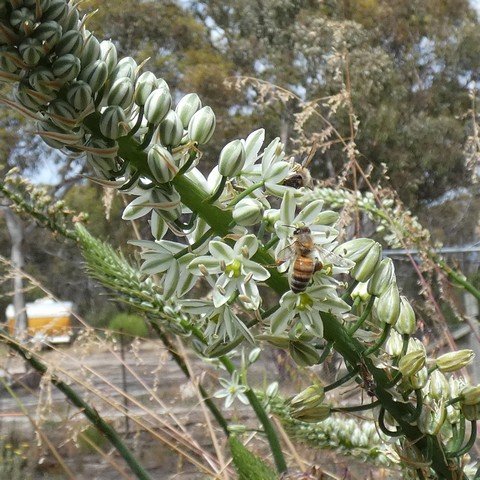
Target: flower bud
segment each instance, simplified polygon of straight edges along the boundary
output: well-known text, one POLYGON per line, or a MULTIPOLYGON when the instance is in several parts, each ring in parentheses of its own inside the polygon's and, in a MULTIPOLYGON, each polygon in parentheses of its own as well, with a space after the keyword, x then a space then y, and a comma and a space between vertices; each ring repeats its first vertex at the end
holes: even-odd
POLYGON ((64 20, 68 12, 68 3, 64 0, 50 0, 48 7, 44 8, 42 18, 43 16, 43 20, 53 20, 58 22, 64 20))
POLYGON ((116 66, 113 70, 111 74, 111 80, 112 82, 119 78, 127 77, 134 81, 136 80, 136 74, 138 66, 135 60, 131 57, 125 57, 118 61, 116 66))
POLYGON ((462 398, 461 403, 465 405, 473 405, 480 404, 480 384, 475 386, 466 386, 461 390, 460 395, 462 398))
POLYGON ((400 296, 400 311, 398 319, 395 325, 395 328, 399 333, 411 335, 416 331, 416 323, 415 314, 409 302, 405 296, 400 296))
POLYGON ((424 353, 426 356, 426 350, 425 346, 420 340, 416 338, 410 337, 408 340, 408 345, 406 354, 407 353, 408 353, 416 351, 420 351, 424 353))
POLYGON ((428 391, 431 398, 435 400, 442 400, 440 399, 448 400, 450 392, 449 384, 447 380, 443 374, 438 370, 434 370, 430 376, 429 387, 428 391))
POLYGON ((311 385, 299 393, 290 400, 289 404, 292 409, 297 410, 303 408, 312 408, 321 405, 325 397, 323 386, 319 385, 311 385))
POLYGON ((202 104, 199 96, 195 93, 191 93, 186 95, 181 99, 177 105, 175 110, 184 128, 187 129, 190 121, 193 116, 196 112, 202 108, 202 104))
POLYGON ((183 125, 174 110, 170 110, 164 120, 160 123, 158 131, 158 137, 160 141, 164 146, 171 147, 175 147, 179 145, 182 139, 184 131, 183 130, 183 125))
POLYGON ((443 402, 433 402, 430 404, 424 405, 417 423, 419 428, 422 433, 430 435, 437 435, 444 423, 446 418, 446 410, 445 406, 443 402))
POLYGON ((52 122, 62 128, 67 129, 71 128, 77 125, 80 121, 78 114, 72 106, 67 102, 63 100, 59 99, 55 99, 48 105, 47 111, 52 122))
POLYGON ((55 46, 58 43, 62 36, 62 28, 57 22, 53 21, 47 21, 39 24, 34 31, 33 36, 36 39, 40 41, 45 50, 49 50, 55 46))
POLYGON ((448 407, 447 405, 447 418, 449 423, 452 424, 458 423, 460 419, 460 407, 457 407, 453 405, 449 405, 448 407))
POLYGON ((83 49, 80 56, 81 65, 84 67, 100 59, 101 53, 100 43, 96 37, 90 32, 86 30, 84 34, 84 44, 83 49))
POLYGON ((248 363, 251 364, 255 363, 258 359, 261 353, 261 349, 257 347, 257 348, 252 349, 249 353, 248 358, 248 363))
POLYGON ((376 315, 381 322, 390 324, 394 326, 399 316, 400 308, 400 297, 396 283, 392 283, 384 293, 377 299, 375 303, 376 315))
POLYGON ((103 112, 101 116, 99 124, 101 133, 107 138, 112 139, 116 139, 126 134, 127 133, 126 118, 124 111, 121 107, 117 106, 108 106, 103 112))
POLYGON ((337 212, 330 210, 323 210, 315 219, 315 224, 318 225, 325 225, 332 226, 338 221, 339 215, 337 212))
POLYGON ((290 413, 291 417, 300 421, 308 423, 317 423, 322 421, 326 419, 330 416, 331 412, 331 405, 324 404, 313 408, 307 408, 294 411, 290 413))
POLYGON ((17 84, 14 90, 14 96, 17 101, 27 108, 33 111, 39 111, 40 107, 42 106, 42 102, 38 99, 32 96, 30 91, 26 86, 22 84, 17 84))
POLYGON ((442 355, 436 359, 435 364, 442 372, 451 372, 456 371, 462 368, 471 363, 475 356, 474 352, 469 349, 464 349, 442 355))
POLYGON ((208 106, 206 106, 197 111, 192 117, 188 125, 188 132, 190 139, 201 145, 207 143, 213 135, 215 129, 216 123, 215 115, 212 109, 208 106))
POLYGON ((376 296, 379 296, 387 289, 389 285, 395 281, 395 275, 393 262, 390 258, 386 258, 381 261, 377 267, 375 272, 369 281, 368 288, 369 293, 376 296))
POLYGON ((45 67, 38 67, 31 72, 28 78, 30 84, 32 88, 36 91, 43 93, 48 94, 55 90, 52 86, 52 84, 55 80, 55 76, 51 70, 45 67))
POLYGON ((32 30, 35 23, 35 16, 33 12, 27 8, 23 7, 12 11, 10 18, 10 25, 17 30, 24 34, 28 34, 32 30))
POLYGON ((63 31, 74 30, 78 29, 79 25, 78 24, 80 19, 79 18, 79 13, 77 7, 68 5, 68 12, 65 18, 60 22, 62 26, 63 30, 63 31))
POLYGON ((19 46, 18 50, 24 62, 30 67, 36 66, 45 55, 45 51, 41 43, 41 41, 35 38, 25 38, 19 46))
POLYGON ((264 211, 263 221, 266 226, 267 231, 274 232, 275 230, 275 224, 280 218, 280 211, 277 209, 268 209, 264 211))
POLYGON ((24 62, 18 50, 13 47, 5 46, 0 47, 0 70, 5 71, 11 73, 18 73, 23 66, 24 62))
POLYGON ((466 420, 471 421, 479 420, 480 418, 480 404, 476 403, 478 404, 472 405, 461 404, 461 410, 466 420))
POLYGON ((273 383, 269 384, 266 390, 266 396, 270 398, 277 396, 279 388, 279 386, 278 382, 271 382, 273 383))
POLYGON ((289 352, 294 362, 301 366, 311 366, 317 364, 320 359, 320 356, 318 352, 313 346, 303 342, 294 340, 289 342, 289 352))
POLYGON ((225 177, 234 177, 240 173, 245 163, 246 155, 243 141, 237 139, 230 142, 224 146, 220 154, 219 163, 219 173, 225 177))
POLYGON ((255 224, 261 221, 263 214, 263 206, 258 200, 251 198, 244 198, 237 203, 234 208, 233 212, 233 218, 235 222, 239 225, 246 226, 250 226, 255 224))
POLYGON ((148 97, 156 88, 156 76, 151 72, 148 71, 143 73, 138 77, 135 88, 135 103, 140 106, 144 106, 148 97))
POLYGON ((403 350, 403 338, 399 333, 392 329, 385 344, 385 350, 387 354, 393 357, 397 357, 400 356, 403 350))
POLYGON ((409 386, 415 390, 417 390, 421 389, 426 386, 426 385, 428 381, 428 370, 424 365, 418 372, 411 376, 406 378, 406 383, 410 385, 409 386))
POLYGON ((108 93, 107 102, 108 105, 117 105, 124 109, 129 108, 133 102, 134 90, 134 86, 132 81, 127 77, 116 79, 108 93))
POLYGON ((78 79, 88 83, 94 93, 98 92, 105 83, 107 79, 108 74, 108 70, 107 66, 105 62, 101 60, 97 60, 88 66, 79 73, 78 79))
POLYGON ((165 183, 172 180, 178 172, 178 168, 175 164, 173 157, 169 151, 163 147, 157 144, 154 144, 148 153, 148 165, 153 176, 160 183, 165 183))
POLYGON ((380 260, 382 249, 379 243, 375 242, 369 250, 363 259, 357 261, 350 273, 354 279, 358 281, 363 282, 367 281, 373 274, 380 260))
POLYGON ((70 84, 66 93, 67 100, 75 109, 79 111, 83 111, 92 101, 93 97, 93 93, 91 87, 86 82, 82 81, 77 81, 70 84))
POLYGON ((73 29, 74 30, 69 30, 64 33, 55 48, 55 51, 58 56, 61 56, 67 54, 71 54, 75 56, 79 55, 83 48, 84 40, 83 36, 81 32, 73 29))
POLYGON ((404 377, 410 377, 421 370, 425 366, 426 358, 425 354, 422 350, 418 350, 408 353, 400 359, 399 363, 398 368, 404 377))
POLYGON ((52 70, 55 76, 65 82, 67 82, 76 78, 80 72, 81 68, 81 64, 78 58, 71 54, 67 54, 57 58, 52 65, 52 70))
POLYGON ((105 41, 100 42, 100 59, 106 63, 107 67, 108 75, 112 73, 117 64, 118 55, 117 50, 115 46, 112 42, 108 40, 103 40, 105 41))
POLYGON ((374 240, 365 238, 358 238, 346 242, 336 247, 334 251, 344 257, 354 262, 358 262, 364 258, 372 247, 376 242, 374 240))
POLYGON ((150 124, 157 125, 165 118, 169 111, 171 106, 172 101, 170 93, 166 88, 162 88, 160 89, 155 89, 148 97, 145 103, 144 109, 144 113, 145 117, 150 124))
POLYGON ((359 282, 355 287, 351 294, 350 295, 353 300, 357 299, 358 298, 363 302, 367 301, 370 297, 370 296, 367 290, 367 283, 363 282, 359 282))

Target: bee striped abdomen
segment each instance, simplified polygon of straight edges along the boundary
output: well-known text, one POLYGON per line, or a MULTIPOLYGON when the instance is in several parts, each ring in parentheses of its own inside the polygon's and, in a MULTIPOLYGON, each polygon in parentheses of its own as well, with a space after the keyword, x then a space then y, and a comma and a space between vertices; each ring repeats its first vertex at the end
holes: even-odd
POLYGON ((315 271, 316 264, 315 260, 309 257, 305 256, 298 256, 294 261, 290 278, 290 286, 291 290, 295 293, 300 293, 304 291, 307 287, 312 279, 313 275, 315 271))

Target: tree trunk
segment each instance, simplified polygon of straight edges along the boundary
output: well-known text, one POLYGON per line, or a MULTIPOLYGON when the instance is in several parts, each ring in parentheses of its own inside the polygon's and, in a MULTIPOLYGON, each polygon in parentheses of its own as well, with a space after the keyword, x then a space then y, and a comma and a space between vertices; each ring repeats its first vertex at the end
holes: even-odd
POLYGON ((24 264, 23 245, 24 233, 23 224, 20 218, 8 208, 4 209, 7 227, 11 242, 11 262, 14 269, 13 276, 13 285, 14 295, 13 302, 15 314, 15 327, 14 332, 15 336, 23 336, 27 329, 27 318, 22 275, 19 271, 23 268, 24 264))

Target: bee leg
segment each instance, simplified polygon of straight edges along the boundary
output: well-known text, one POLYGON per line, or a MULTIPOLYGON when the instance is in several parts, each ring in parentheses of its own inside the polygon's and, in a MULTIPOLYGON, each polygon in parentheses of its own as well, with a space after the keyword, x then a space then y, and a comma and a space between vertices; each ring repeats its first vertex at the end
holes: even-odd
POLYGON ((317 260, 315 264, 314 272, 315 270, 315 272, 319 271, 323 269, 323 263, 321 261, 317 260))

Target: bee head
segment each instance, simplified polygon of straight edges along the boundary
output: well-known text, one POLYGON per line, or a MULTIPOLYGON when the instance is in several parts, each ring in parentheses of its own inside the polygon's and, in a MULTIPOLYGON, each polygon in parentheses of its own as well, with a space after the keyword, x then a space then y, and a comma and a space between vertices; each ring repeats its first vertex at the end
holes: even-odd
POLYGON ((310 228, 305 226, 303 227, 299 227, 294 230, 294 235, 306 234, 310 234, 311 232, 310 228))

